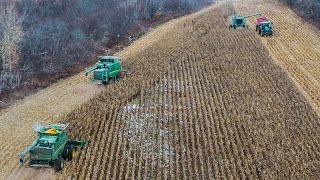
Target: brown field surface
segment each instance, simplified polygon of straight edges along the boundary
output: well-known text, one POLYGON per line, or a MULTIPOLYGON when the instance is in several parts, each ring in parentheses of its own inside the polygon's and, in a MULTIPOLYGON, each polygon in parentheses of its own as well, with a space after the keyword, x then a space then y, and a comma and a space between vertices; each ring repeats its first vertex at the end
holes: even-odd
POLYGON ((227 17, 234 12, 231 4, 220 3, 194 15, 186 17, 165 26, 166 33, 156 32, 157 39, 149 44, 147 48, 138 50, 148 38, 128 48, 136 50, 132 56, 129 52, 123 52, 127 57, 127 65, 133 69, 133 76, 113 86, 108 87, 108 91, 68 116, 67 120, 75 127, 72 133, 73 137, 88 139, 89 144, 65 170, 60 174, 58 178, 87 179, 151 179, 155 178, 166 179, 201 179, 242 177, 267 179, 288 177, 297 178, 316 178, 320 169, 319 158, 319 118, 284 70, 269 56, 268 51, 252 30, 227 31, 227 17))
POLYGON ((97 95, 102 89, 101 87, 93 85, 87 82, 87 79, 81 75, 77 75, 54 85, 39 92, 25 99, 6 110, 0 115, 0 159, 1 157, 0 166, 0 178, 5 177, 19 167, 17 159, 18 157, 18 153, 26 147, 36 137, 31 127, 38 123, 47 123, 60 121, 66 115, 74 110, 80 105, 97 95))
MULTIPOLYGON (((237 12, 243 14, 249 14, 259 12, 271 19, 274 24, 275 34, 272 38, 261 38, 262 42, 264 43, 272 57, 276 62, 282 66, 293 79, 296 84, 309 102, 320 116, 320 31, 299 17, 291 10, 286 6, 273 0, 269 1, 257 0, 245 0, 243 1, 234 1, 233 4, 236 8, 237 12)), ((254 18, 250 18, 252 29, 254 29, 254 18)))
MULTIPOLYGON (((250 12, 237 1, 223 2, 215 4, 197 13, 171 21, 157 28, 118 54, 123 60, 124 65, 132 74, 126 78, 102 89, 91 85, 80 75, 62 82, 60 88, 56 86, 50 87, 4 112, 0 117, 1 128, 0 153, 2 160, 0 166, 2 175, 14 179, 41 179, 46 178, 69 179, 228 179, 236 178, 261 179, 315 179, 320 176, 320 122, 317 109, 317 101, 311 99, 319 94, 311 90, 315 86, 302 86, 301 82, 313 81, 308 74, 302 80, 291 74, 290 67, 295 67, 296 60, 282 56, 289 64, 285 66, 275 52, 281 53, 282 49, 270 45, 273 40, 259 37, 252 29, 228 31, 229 16, 241 10, 250 12), (71 138, 88 140, 88 144, 84 149, 78 152, 76 158, 71 162, 67 162, 64 171, 57 173, 46 169, 32 170, 19 167, 17 155, 34 138, 30 129, 34 123, 57 122, 61 117, 63 122, 72 123, 71 138)), ((313 55, 307 51, 319 53, 319 49, 311 46, 300 52, 308 54, 300 57, 312 59, 313 55)), ((310 73, 315 79, 319 78, 316 69, 309 69, 305 72, 310 73)), ((285 26, 277 28, 275 39, 281 38, 279 33, 285 26)), ((285 7, 282 5, 267 3, 275 9, 285 7)), ((308 25, 310 32, 316 33, 315 29, 308 25)), ((304 71, 296 69, 297 74, 303 75, 304 71)), ((295 36, 305 32, 297 31, 295 36)), ((259 5, 264 2, 254 1, 259 5)), ((241 1, 250 5, 249 1, 241 1)), ((317 38, 315 44, 320 42, 317 38)))

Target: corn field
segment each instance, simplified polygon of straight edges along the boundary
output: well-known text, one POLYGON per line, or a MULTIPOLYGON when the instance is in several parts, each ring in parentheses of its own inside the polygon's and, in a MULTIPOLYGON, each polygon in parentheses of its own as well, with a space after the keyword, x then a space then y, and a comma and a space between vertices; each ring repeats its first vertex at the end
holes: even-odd
MULTIPOLYGON (((185 179, 242 178, 267 179, 291 177, 300 179, 319 176, 319 118, 284 71, 270 57, 267 50, 252 31, 226 31, 226 18, 235 11, 230 4, 221 4, 205 11, 171 24, 172 28, 159 37, 159 42, 139 42, 128 50, 138 49, 140 44, 145 44, 147 48, 138 52, 132 51, 131 57, 124 63, 133 70, 134 75, 119 83, 111 85, 108 90, 71 114, 67 118, 75 127, 72 133, 74 137, 87 139, 89 144, 63 172, 59 178, 84 179, 185 179), (182 29, 178 33, 175 29, 182 29), (170 33, 170 37, 165 36, 170 33)), ((124 58, 128 55, 126 51, 121 54, 124 58)))
POLYGON ((174 20, 158 27, 116 55, 121 57, 124 68, 130 71, 130 75, 105 87, 91 85, 82 74, 63 81, 36 94, 17 105, 0 113, 0 137, 5 137, 0 140, 0 177, 8 177, 13 179, 185 179, 317 179, 320 175, 320 150, 318 80, 319 35, 308 25, 292 30, 301 20, 284 16, 291 12, 286 7, 271 0, 267 1, 254 0, 254 1, 237 1, 219 2, 197 13, 174 20), (77 151, 76 156, 71 162, 67 162, 62 172, 56 173, 39 169, 26 171, 18 165, 17 154, 35 138, 30 129, 34 123, 49 123, 52 122, 71 123, 71 139, 85 139, 88 143, 84 149, 77 151), (250 14, 250 8, 253 3, 264 13, 274 21, 275 37, 262 37, 257 35, 252 25, 248 29, 228 30, 229 17, 235 13, 250 14), (285 17, 290 25, 286 30, 285 17))
MULTIPOLYGON (((275 36, 271 38, 262 39, 269 52, 273 57, 287 72, 307 99, 320 116, 320 61, 320 47, 319 40, 320 34, 319 30, 302 20, 285 6, 282 4, 277 2, 275 5, 282 8, 274 8, 275 2, 270 3, 270 2, 258 0, 255 0, 251 3, 247 3, 243 4, 235 1, 233 4, 238 12, 250 13, 255 6, 255 4, 260 4, 261 13, 271 18, 275 27, 275 36)), ((250 19, 252 25, 254 19, 250 19)))

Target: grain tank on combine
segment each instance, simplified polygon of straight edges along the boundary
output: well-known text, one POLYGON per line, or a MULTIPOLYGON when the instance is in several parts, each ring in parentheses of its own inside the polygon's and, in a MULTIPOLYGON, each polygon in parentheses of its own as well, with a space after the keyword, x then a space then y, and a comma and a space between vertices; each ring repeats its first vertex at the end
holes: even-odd
POLYGON ((100 82, 105 85, 108 84, 111 79, 115 80, 119 78, 121 78, 126 74, 124 73, 126 72, 122 71, 122 67, 119 58, 114 56, 101 56, 100 55, 99 60, 94 66, 90 68, 85 71, 86 76, 88 76, 89 73, 93 72, 93 77, 90 79, 94 82, 100 82))
POLYGON ((69 139, 66 131, 69 125, 70 124, 50 124, 46 126, 38 125, 34 126, 34 130, 36 131, 38 136, 36 140, 19 154, 19 160, 21 164, 25 162, 26 156, 29 155, 29 165, 32 167, 54 167, 57 172, 63 169, 65 160, 71 160, 75 157, 76 149, 85 147, 86 141, 77 141, 69 139))

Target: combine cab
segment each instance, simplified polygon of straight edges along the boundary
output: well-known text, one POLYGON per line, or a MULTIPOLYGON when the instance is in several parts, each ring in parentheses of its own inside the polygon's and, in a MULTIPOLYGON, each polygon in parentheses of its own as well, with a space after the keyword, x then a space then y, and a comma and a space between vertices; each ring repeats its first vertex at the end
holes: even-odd
POLYGON ((109 80, 113 79, 115 80, 124 76, 125 74, 126 73, 122 71, 122 67, 120 63, 120 59, 118 57, 112 56, 101 56, 99 59, 98 63, 97 63, 92 67, 86 70, 86 77, 89 73, 93 72, 92 82, 100 82, 105 85, 109 83, 109 80))
POLYGON ((44 126, 38 125, 34 126, 34 130, 37 132, 38 136, 36 140, 29 146, 19 154, 19 159, 20 163, 24 163, 26 158, 25 158, 28 153, 29 155, 29 165, 32 167, 54 167, 57 172, 63 169, 65 160, 71 160, 75 157, 75 153, 78 148, 83 148, 87 142, 81 141, 70 140, 67 135, 66 130, 70 124, 50 124, 52 125, 44 126))

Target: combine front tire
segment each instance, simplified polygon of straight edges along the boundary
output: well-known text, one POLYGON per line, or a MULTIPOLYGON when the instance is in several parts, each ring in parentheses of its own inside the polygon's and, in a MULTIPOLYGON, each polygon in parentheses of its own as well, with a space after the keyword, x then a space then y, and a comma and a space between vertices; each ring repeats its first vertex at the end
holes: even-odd
POLYGON ((57 160, 56 160, 54 164, 54 168, 57 172, 60 171, 64 168, 64 162, 62 157, 60 155, 57 160))
POLYGON ((62 156, 64 160, 68 159, 69 147, 68 145, 65 145, 64 150, 62 154, 62 156))
POLYGON ((76 148, 72 145, 69 147, 68 160, 71 161, 75 156, 76 152, 76 148))

